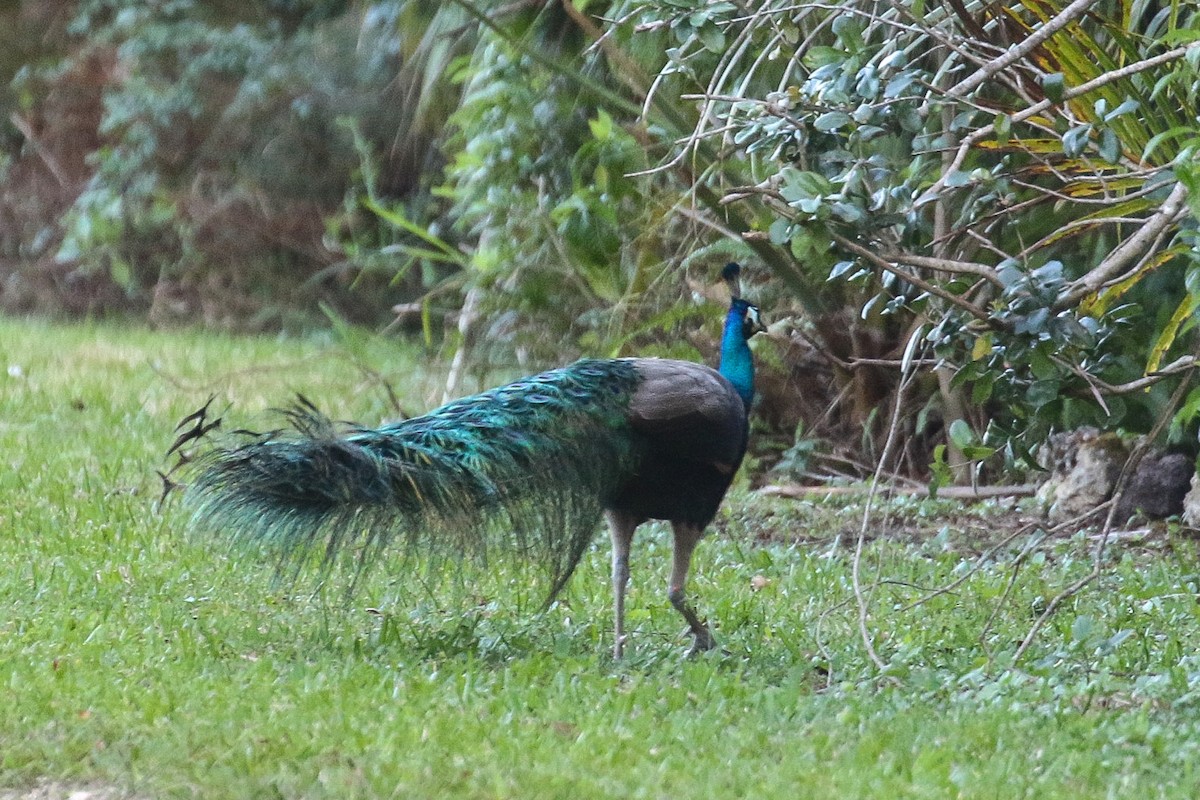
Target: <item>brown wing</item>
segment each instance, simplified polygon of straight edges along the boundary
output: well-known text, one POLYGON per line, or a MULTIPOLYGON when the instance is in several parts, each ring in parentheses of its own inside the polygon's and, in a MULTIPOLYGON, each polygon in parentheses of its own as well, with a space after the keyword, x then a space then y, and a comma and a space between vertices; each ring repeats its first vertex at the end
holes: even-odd
POLYGON ((745 445, 746 416, 743 401, 729 382, 715 370, 703 365, 690 362, 664 359, 634 359, 641 381, 630 403, 629 416, 631 428, 649 438, 671 443, 679 453, 693 458, 738 464, 745 445))

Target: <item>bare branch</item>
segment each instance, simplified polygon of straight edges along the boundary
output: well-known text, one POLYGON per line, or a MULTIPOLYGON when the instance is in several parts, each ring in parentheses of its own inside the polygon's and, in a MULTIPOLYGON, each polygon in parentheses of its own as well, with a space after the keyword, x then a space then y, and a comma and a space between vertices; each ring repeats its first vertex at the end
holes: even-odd
POLYGON ((49 149, 45 147, 30 123, 18 114, 14 112, 9 115, 9 121, 23 136, 61 187, 69 189, 74 183, 60 162, 49 149))
MULTIPOLYGON (((1078 86, 1065 90, 1063 96, 1064 100, 1075 98, 1107 84, 1181 58, 1191 49, 1200 47, 1197 42, 1172 49, 1161 54, 1103 74, 1078 86)), ((995 133, 994 123, 988 123, 965 137, 960 144, 953 161, 938 180, 925 191, 914 205, 919 205, 936 197, 944 188, 948 176, 959 169, 972 148, 981 141, 995 133)), ((1043 112, 1056 104, 1049 99, 1045 99, 1012 116, 1010 120, 1014 123, 1022 122, 1043 112)))
POLYGON ((1005 53, 993 60, 959 83, 946 90, 945 96, 952 98, 959 98, 971 92, 993 76, 1029 55, 1051 36, 1084 13, 1097 0, 1075 0, 1057 15, 1039 27, 1019 44, 1010 47, 1005 53))
POLYGON ((1146 219, 1139 230, 1120 244, 1096 267, 1072 283, 1069 289, 1054 303, 1053 308, 1059 310, 1072 306, 1085 296, 1096 291, 1119 274, 1147 248, 1152 241, 1186 213, 1187 188, 1181 183, 1176 183, 1161 207, 1156 213, 1146 219))
POLYGON ((1145 389, 1168 377, 1190 371, 1200 366, 1200 359, 1195 356, 1182 356, 1161 369, 1152 372, 1141 378, 1122 384, 1111 384, 1095 379, 1107 394, 1126 394, 1145 389))
MULTIPOLYGON (((845 486, 785 484, 772 484, 758 489, 755 493, 765 496, 776 496, 792 499, 867 494, 872 488, 863 485, 845 486)), ((939 498, 967 500, 980 500, 1007 497, 1025 497, 1034 495, 1038 486, 1031 484, 1001 486, 948 486, 940 488, 936 493, 939 498)), ((930 497, 931 492, 928 486, 917 485, 910 487, 888 487, 887 493, 893 495, 920 497, 930 497)))
POLYGON ((957 274, 967 274, 980 277, 999 288, 1003 288, 1003 284, 995 270, 986 264, 923 256, 900 252, 886 252, 880 255, 885 259, 936 271, 957 274))
MULTIPOLYGON (((873 509, 873 502, 881 480, 882 473, 897 441, 901 417, 905 402, 905 395, 912 381, 918 373, 910 362, 904 371, 897 389, 886 441, 878 459, 875 473, 864 505, 862 521, 857 538, 851 572, 853 589, 858 611, 858 624, 860 635, 868 655, 881 671, 887 666, 875 650, 869 626, 870 607, 861 582, 861 562, 873 509)), ((921 345, 920 338, 923 328, 919 326, 911 332, 905 353, 915 356, 921 345)))
POLYGON ((839 234, 831 233, 831 238, 842 248, 897 276, 928 293, 943 299, 993 327, 1007 328, 1005 321, 995 319, 985 310, 954 294, 925 280, 914 274, 898 268, 895 263, 879 255, 839 234))

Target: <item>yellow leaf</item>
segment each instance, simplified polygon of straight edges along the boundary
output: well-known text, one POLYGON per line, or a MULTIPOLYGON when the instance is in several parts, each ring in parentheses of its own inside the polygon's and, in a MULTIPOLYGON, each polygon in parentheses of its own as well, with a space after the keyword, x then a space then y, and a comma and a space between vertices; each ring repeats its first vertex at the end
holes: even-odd
POLYGON ((992 338, 990 334, 984 334, 976 339, 972 352, 972 360, 977 361, 982 359, 988 355, 992 349, 992 338))
MULTIPOLYGON (((1064 193, 1074 197, 1084 197, 1118 192, 1127 189, 1135 190, 1144 187, 1145 181, 1141 178, 1115 178, 1106 180, 1083 180, 1070 183, 1063 189, 1064 193)), ((1123 215, 1108 208, 1104 213, 1108 215, 1116 216, 1123 215)), ((1143 205, 1149 205, 1148 201, 1140 200, 1143 205)))
POLYGON ((1161 252, 1147 261, 1127 277, 1119 282, 1084 299, 1080 305, 1081 313, 1098 318, 1106 312, 1113 302, 1121 297, 1151 272, 1183 252, 1186 248, 1178 245, 1161 252))
POLYGON ((1185 320, 1191 316, 1197 307, 1197 299, 1189 293, 1181 302, 1164 328, 1152 350, 1145 370, 1147 374, 1154 372, 1158 369, 1163 358, 1174 342, 1180 328, 1185 320))

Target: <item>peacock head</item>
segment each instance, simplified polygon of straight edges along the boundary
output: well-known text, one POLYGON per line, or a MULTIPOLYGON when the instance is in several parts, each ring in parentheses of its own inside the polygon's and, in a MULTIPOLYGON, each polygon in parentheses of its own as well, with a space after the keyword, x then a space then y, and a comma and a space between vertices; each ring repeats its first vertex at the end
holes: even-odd
POLYGON ((761 320, 760 309, 741 297, 740 278, 741 266, 735 262, 730 262, 723 269, 721 275, 730 290, 731 295, 730 318, 737 317, 741 324, 741 336, 744 341, 748 341, 755 333, 764 332, 768 330, 761 320))
POLYGON ((744 340, 749 340, 754 334, 768 331, 762 320, 759 308, 740 298, 734 298, 731 303, 731 312, 735 312, 741 317, 741 332, 744 340))

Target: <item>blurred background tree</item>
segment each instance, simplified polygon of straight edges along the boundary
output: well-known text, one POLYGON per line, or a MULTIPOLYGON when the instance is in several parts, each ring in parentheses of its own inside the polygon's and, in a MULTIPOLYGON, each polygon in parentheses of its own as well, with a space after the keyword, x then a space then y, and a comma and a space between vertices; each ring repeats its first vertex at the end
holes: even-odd
POLYGON ((369 171, 374 192, 420 203, 441 164, 436 142, 457 95, 445 80, 423 85, 422 47, 444 50, 451 45, 405 36, 408 26, 422 27, 416 4, 356 4, 336 2, 137 2, 133 0, 84 0, 78 3, 23 3, 9 11, 11 35, 42 46, 7 65, 5 191, 0 232, 5 307, 87 312, 136 309, 162 322, 176 318, 229 327, 279 327, 295 313, 308 318, 322 300, 352 319, 375 321, 390 304, 381 291, 397 276, 394 270, 355 261, 353 244, 387 244, 388 228, 347 200, 369 171))

